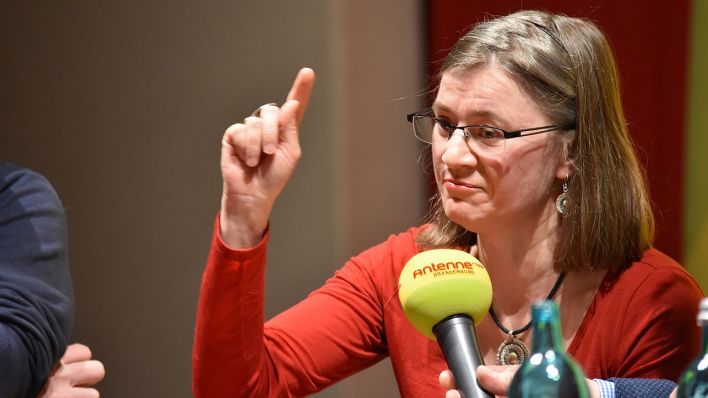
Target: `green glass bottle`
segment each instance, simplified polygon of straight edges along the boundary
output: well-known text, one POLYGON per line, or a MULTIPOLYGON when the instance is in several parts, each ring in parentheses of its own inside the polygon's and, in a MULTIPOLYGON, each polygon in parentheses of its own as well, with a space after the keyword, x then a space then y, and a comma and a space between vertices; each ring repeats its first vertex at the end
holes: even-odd
POLYGON ((589 398, 589 393, 584 374, 580 368, 569 355, 565 353, 561 332, 559 311, 556 302, 546 300, 532 305, 532 348, 530 354, 522 364, 513 379, 508 394, 508 398, 589 398))
POLYGON ((701 350, 697 357, 690 363, 679 378, 678 392, 677 394, 678 398, 691 398, 708 397, 708 298, 704 298, 700 304, 697 318, 698 325, 702 327, 702 337, 701 350))

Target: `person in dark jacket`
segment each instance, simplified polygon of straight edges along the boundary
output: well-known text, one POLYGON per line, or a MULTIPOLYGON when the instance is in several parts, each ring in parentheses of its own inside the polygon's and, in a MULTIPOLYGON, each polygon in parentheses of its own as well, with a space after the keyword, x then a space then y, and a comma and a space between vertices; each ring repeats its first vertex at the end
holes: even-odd
POLYGON ((28 169, 0 162, 0 398, 37 397, 48 398, 71 395, 102 379, 104 374, 103 365, 92 359, 89 348, 78 343, 67 347, 73 325, 74 309, 73 287, 68 265, 67 223, 63 206, 56 193, 46 178, 28 169))
POLYGON ((72 328, 74 313, 73 287, 68 267, 67 236, 67 222, 62 204, 49 182, 39 174, 24 168, 0 162, 0 376, 0 397, 33 397, 38 394, 54 366, 65 351, 72 328))

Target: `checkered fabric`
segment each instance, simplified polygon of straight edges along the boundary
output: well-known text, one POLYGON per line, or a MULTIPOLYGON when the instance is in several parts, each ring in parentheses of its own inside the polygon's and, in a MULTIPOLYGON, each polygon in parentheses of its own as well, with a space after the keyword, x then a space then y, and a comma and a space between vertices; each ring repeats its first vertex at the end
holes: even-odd
POLYGON ((622 378, 611 378, 607 381, 614 382, 615 386, 615 398, 667 398, 676 386, 672 381, 659 379, 622 378))
POLYGON ((615 386, 614 382, 612 382, 600 379, 592 379, 597 383, 599 387, 600 393, 600 398, 616 398, 615 393, 615 386))

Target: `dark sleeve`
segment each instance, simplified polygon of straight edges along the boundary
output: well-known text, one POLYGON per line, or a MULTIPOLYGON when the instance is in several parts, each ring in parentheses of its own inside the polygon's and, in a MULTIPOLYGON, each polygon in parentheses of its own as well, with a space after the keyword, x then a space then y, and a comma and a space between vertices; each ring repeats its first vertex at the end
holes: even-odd
POLYGON ((611 378, 607 380, 615 383, 615 398, 636 398, 655 397, 659 398, 668 397, 676 386, 676 384, 670 380, 660 379, 634 378, 611 378))
POLYGON ((46 179, 31 171, 0 163, 0 397, 6 398, 21 397, 34 397, 42 387, 54 363, 58 360, 65 350, 73 322, 73 290, 67 262, 67 226, 63 208, 56 194, 46 179))

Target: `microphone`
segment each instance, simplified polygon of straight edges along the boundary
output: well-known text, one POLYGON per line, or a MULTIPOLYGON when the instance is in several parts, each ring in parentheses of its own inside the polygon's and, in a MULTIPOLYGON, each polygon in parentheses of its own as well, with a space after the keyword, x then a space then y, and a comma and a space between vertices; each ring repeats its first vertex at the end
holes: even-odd
POLYGON ((437 341, 454 376, 457 388, 465 398, 494 398, 477 384, 476 370, 483 362, 478 346, 474 327, 483 319, 491 304, 492 296, 492 288, 489 276, 485 268, 475 257, 464 251, 449 249, 435 249, 416 254, 407 263, 401 272, 399 279, 399 298, 407 318, 420 333, 433 340, 437 341))

